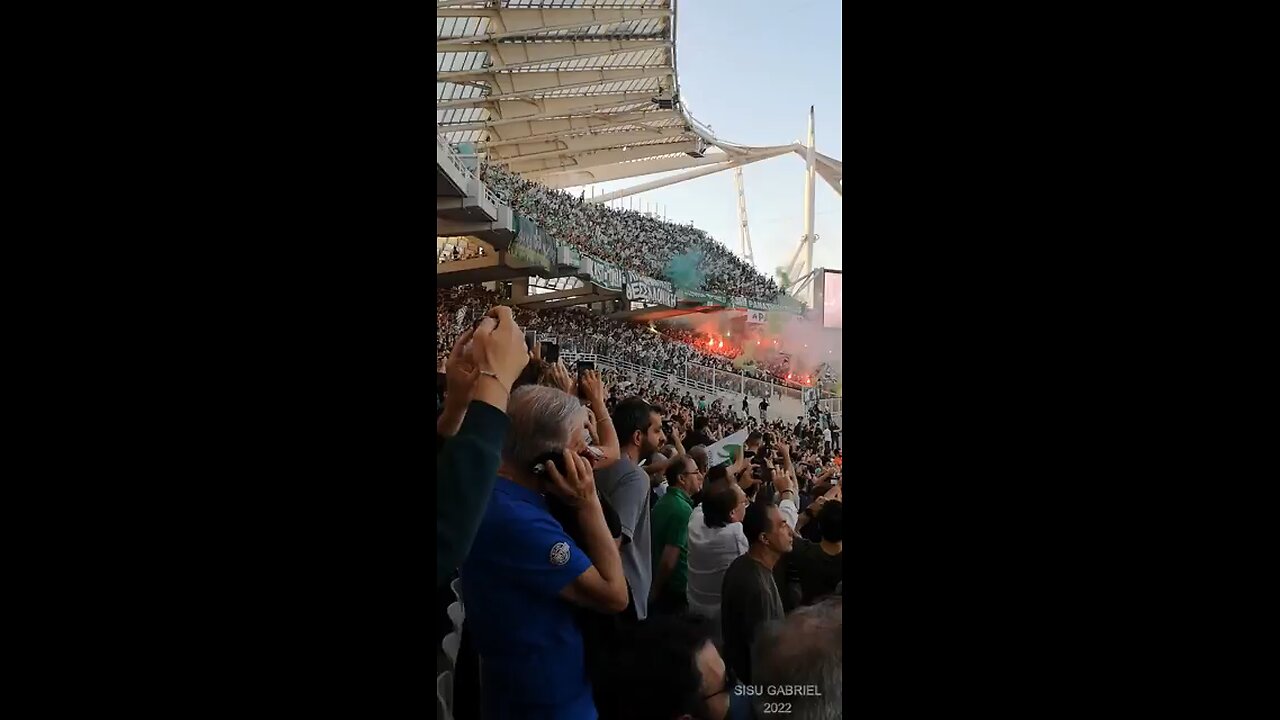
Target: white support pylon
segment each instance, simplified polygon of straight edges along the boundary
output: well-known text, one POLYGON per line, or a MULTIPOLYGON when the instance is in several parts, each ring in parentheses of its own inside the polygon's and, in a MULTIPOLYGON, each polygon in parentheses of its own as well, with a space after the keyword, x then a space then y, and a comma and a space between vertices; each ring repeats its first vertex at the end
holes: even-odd
POLYGON ((815 150, 815 137, 814 106, 810 107, 808 140, 806 150, 806 164, 804 210, 804 232, 797 247, 796 251, 787 267, 787 272, 792 281, 788 293, 812 307, 814 294, 812 282, 801 282, 814 273, 813 260, 813 244, 817 237, 814 231, 815 150))
MULTIPOLYGON (((806 176, 804 206, 805 216, 804 237, 801 242, 805 244, 805 262, 803 273, 807 275, 813 273, 813 245, 817 238, 814 232, 815 209, 814 204, 815 180, 815 131, 814 106, 810 106, 806 161, 806 176)), ((811 282, 806 294, 809 306, 813 305, 812 300, 814 294, 811 282)), ((798 291, 803 293, 804 289, 798 291)))
POLYGON ((747 212, 741 166, 735 169, 735 183, 737 192, 740 226, 740 242, 742 255, 752 267, 755 263, 750 238, 747 212))

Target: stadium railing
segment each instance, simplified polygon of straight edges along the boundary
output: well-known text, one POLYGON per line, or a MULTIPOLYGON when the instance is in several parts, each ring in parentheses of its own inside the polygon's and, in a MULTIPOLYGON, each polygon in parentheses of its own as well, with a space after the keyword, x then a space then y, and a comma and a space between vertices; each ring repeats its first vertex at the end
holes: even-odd
POLYGON ((444 150, 450 162, 462 173, 464 177, 478 177, 477 173, 467 167, 458 154, 444 137, 438 133, 437 136, 437 145, 444 150))
POLYGON ((750 393, 749 413, 754 416, 758 410, 757 399, 767 394, 772 404, 771 417, 790 418, 804 413, 800 390, 745 377, 739 374, 689 363, 684 364, 681 372, 671 372, 601 353, 562 349, 559 357, 571 368, 579 361, 593 362, 598 369, 626 370, 639 379, 655 380, 677 390, 687 390, 696 396, 705 394, 710 402, 718 398, 736 411, 744 388, 750 393))

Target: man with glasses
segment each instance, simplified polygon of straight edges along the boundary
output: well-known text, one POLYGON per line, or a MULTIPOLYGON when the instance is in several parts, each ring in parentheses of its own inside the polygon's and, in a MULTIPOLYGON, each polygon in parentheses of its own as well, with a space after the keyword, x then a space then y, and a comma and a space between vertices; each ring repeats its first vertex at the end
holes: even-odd
POLYGON ((687 607, 686 592, 688 573, 688 527, 694 504, 691 497, 701 491, 703 479, 694 459, 685 453, 673 458, 666 471, 668 490, 655 505, 651 514, 651 522, 654 566, 651 605, 657 612, 668 614, 680 612, 687 607))
POLYGON ((609 666, 609 680, 598 706, 600 720, 745 720, 750 717, 750 698, 734 687, 738 684, 709 636, 708 620, 693 616, 662 616, 636 627, 628 633, 609 666))

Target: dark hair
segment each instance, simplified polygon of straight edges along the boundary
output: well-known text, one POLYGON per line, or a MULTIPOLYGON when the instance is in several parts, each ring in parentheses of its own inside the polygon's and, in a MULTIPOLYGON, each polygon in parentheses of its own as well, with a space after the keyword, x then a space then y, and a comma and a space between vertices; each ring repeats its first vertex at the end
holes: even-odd
POLYGON ((635 431, 645 433, 650 425, 652 407, 637 395, 621 401, 615 408, 611 417, 621 446, 625 447, 633 441, 635 431))
POLYGON ((550 364, 543 361, 531 358, 515 382, 513 383, 512 390, 525 385, 529 385, 538 384, 539 380, 544 372, 550 369, 550 364))
POLYGON ((696 657, 711 640, 709 621, 687 613, 680 616, 656 616, 622 635, 617 652, 596 697, 603 700, 600 717, 621 720, 664 720, 686 714, 704 718, 707 714, 702 689, 703 680, 696 657))
POLYGON ((717 465, 717 466, 710 468, 707 474, 706 481, 707 485, 714 483, 728 480, 728 465, 717 465))
POLYGON ((706 416, 696 416, 694 420, 694 430, 702 430, 706 428, 709 423, 709 418, 706 416))
POLYGON ((655 404, 651 404, 650 407, 653 412, 657 413, 662 416, 667 415, 667 410, 663 407, 655 404))
POLYGON ((669 464, 665 471, 665 479, 671 487, 684 484, 681 476, 685 471, 685 461, 693 462, 696 470, 696 462, 688 454, 677 454, 671 459, 669 464))
POLYGON ((842 503, 838 501, 827 501, 819 511, 817 515, 822 540, 829 542, 840 542, 843 538, 842 515, 842 503))
POLYGON ((773 528, 769 516, 769 509, 774 506, 756 503, 750 503, 747 508, 743 521, 744 533, 751 544, 758 543, 760 534, 770 532, 773 528))
POLYGON ((734 486, 726 484, 717 486, 703 497, 704 519, 707 526, 713 528, 721 528, 730 523, 730 515, 737 505, 738 501, 734 486))
POLYGON ((746 442, 747 446, 758 442, 762 442, 764 436, 758 431, 752 431, 748 436, 746 442))

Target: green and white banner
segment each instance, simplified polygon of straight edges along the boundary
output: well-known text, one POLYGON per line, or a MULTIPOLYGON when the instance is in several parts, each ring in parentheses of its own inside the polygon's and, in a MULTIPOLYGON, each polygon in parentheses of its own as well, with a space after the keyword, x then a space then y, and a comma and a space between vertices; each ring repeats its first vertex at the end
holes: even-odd
POLYGON ((670 282, 652 278, 594 258, 566 245, 558 245, 539 229, 530 233, 526 240, 525 226, 526 220, 521 220, 519 235, 512 245, 512 253, 528 261, 544 264, 543 257, 559 265, 579 268, 575 274, 587 276, 591 282, 613 292, 622 292, 627 300, 637 300, 674 308, 681 301, 748 311, 748 322, 763 323, 767 321, 766 313, 785 312, 794 315, 801 312, 801 308, 738 297, 720 295, 694 290, 675 290, 670 282))
POLYGON ((708 461, 708 467, 713 467, 730 462, 734 448, 742 448, 745 444, 749 430, 743 429, 707 447, 708 461))
POLYGON ((592 282, 609 290, 619 292, 623 291, 630 273, 618 266, 598 260, 586 255, 581 255, 581 260, 579 266, 582 272, 589 276, 592 282))
POLYGON ((655 280, 646 277, 633 275, 633 279, 626 284, 625 299, 646 302, 672 308, 676 307, 676 296, 669 283, 655 280))
POLYGON ((524 261, 540 265, 548 270, 553 269, 553 263, 558 259, 556 241, 532 221, 516 214, 515 221, 517 229, 517 236, 510 245, 509 252, 516 257, 524 261))
POLYGON ((676 307, 676 295, 669 282, 654 279, 580 253, 577 264, 581 274, 587 275, 593 283, 611 291, 623 292, 626 299, 642 301, 661 305, 672 308, 676 307))
POLYGON ((782 304, 774 304, 740 297, 720 296, 700 291, 680 290, 679 299, 683 301, 695 302, 705 305, 718 305, 728 309, 767 312, 785 312, 793 315, 802 313, 801 307, 782 304))
POLYGON ((558 250, 559 254, 557 261, 559 265, 574 268, 580 267, 581 263, 581 255, 577 249, 567 245, 561 245, 558 250))

